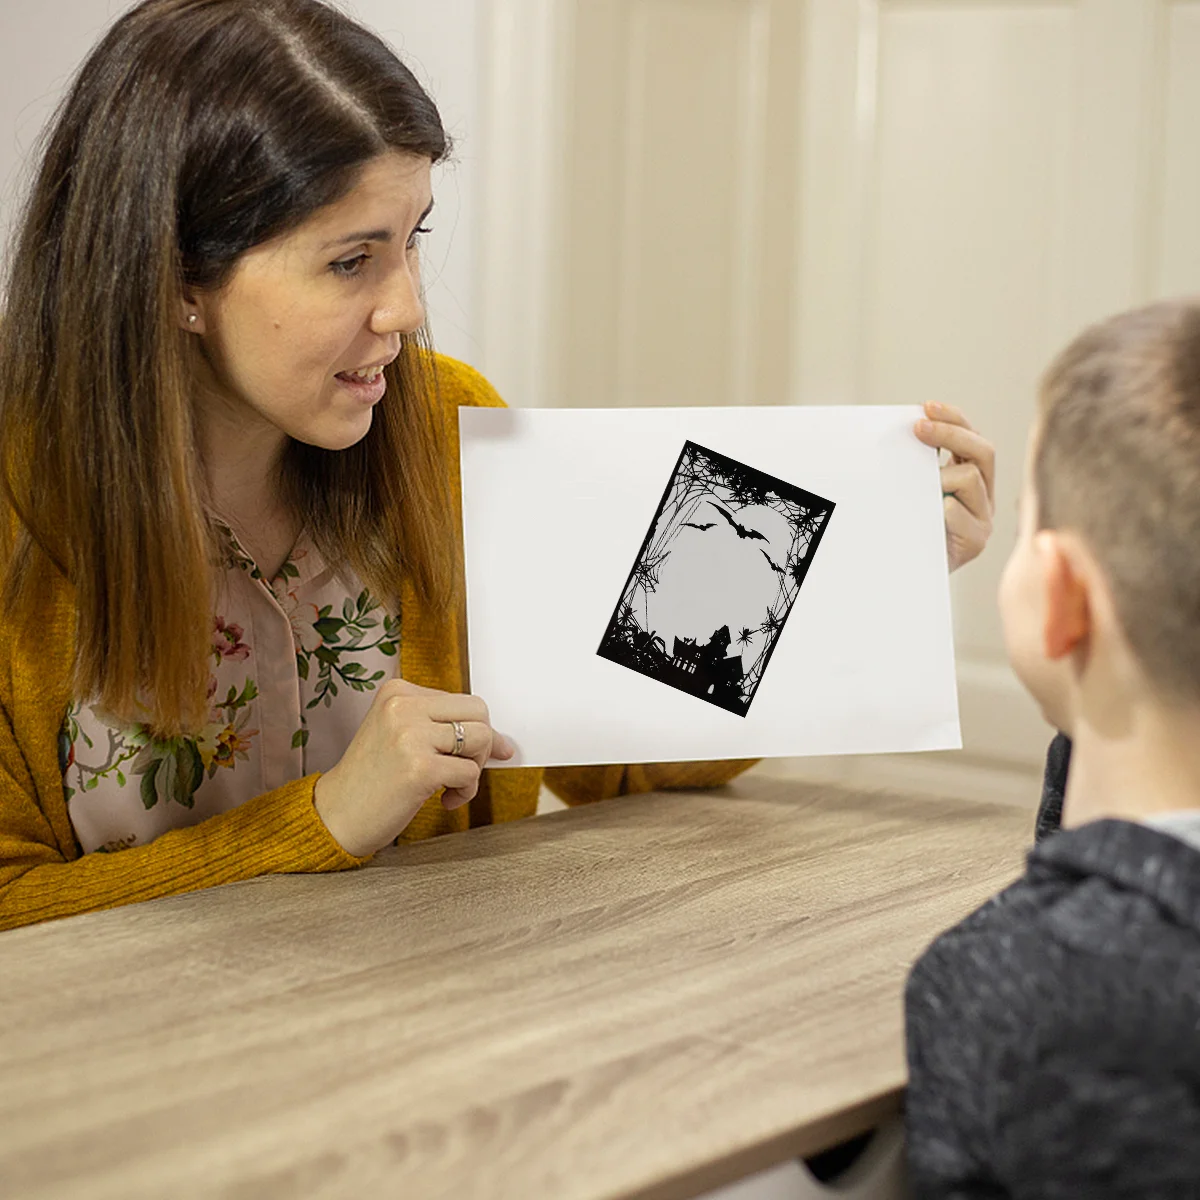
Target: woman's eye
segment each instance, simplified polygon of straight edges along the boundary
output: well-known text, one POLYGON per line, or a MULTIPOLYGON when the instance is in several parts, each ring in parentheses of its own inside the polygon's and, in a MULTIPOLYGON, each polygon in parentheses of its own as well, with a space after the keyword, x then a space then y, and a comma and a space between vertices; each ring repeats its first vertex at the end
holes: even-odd
POLYGON ((363 267, 372 256, 366 253, 362 253, 349 259, 336 261, 331 264, 331 268, 336 274, 346 277, 352 277, 360 274, 363 267))
POLYGON ((419 235, 428 234, 432 232, 432 227, 417 226, 414 230, 408 241, 407 245, 410 250, 416 247, 419 235))

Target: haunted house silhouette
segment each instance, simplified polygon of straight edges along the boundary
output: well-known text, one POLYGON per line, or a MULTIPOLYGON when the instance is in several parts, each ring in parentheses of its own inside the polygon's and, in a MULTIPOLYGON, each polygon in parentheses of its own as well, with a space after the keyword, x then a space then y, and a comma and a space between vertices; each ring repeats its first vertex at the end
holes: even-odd
POLYGON ((673 654, 664 679, 678 688, 736 712, 743 713, 746 705, 742 692, 744 671, 741 654, 726 656, 732 640, 729 626, 725 625, 715 631, 708 643, 699 645, 694 639, 674 639, 673 654))

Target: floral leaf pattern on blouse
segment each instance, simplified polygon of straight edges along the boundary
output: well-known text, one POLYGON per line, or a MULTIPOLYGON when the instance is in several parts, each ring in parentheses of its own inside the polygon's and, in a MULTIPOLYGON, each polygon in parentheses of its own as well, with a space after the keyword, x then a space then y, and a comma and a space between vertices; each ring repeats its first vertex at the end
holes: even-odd
MULTIPOLYGON (((265 583, 267 582, 255 562, 241 546, 231 527, 220 520, 214 522, 217 531, 221 534, 225 548, 224 566, 228 569, 238 568, 246 572, 250 578, 265 583)), ((287 562, 281 570, 286 570, 287 562)))
MULTIPOLYGON (((364 587, 355 598, 345 597, 339 615, 334 615, 332 603, 318 606, 296 602, 294 589, 282 601, 292 623, 300 679, 309 680, 315 665, 316 675, 313 695, 305 707, 308 711, 322 704, 328 708, 339 692, 339 683, 360 692, 372 691, 387 673, 382 668, 370 673, 356 654, 376 650, 392 659, 397 655, 399 646, 399 624, 364 587)), ((294 736, 293 745, 305 745, 307 732, 302 728, 294 736)))
POLYGON ((177 738, 155 738, 148 724, 120 720, 88 700, 70 704, 59 734, 59 758, 70 819, 83 852, 114 852, 150 841, 169 830, 195 824, 306 775, 327 770, 338 762, 369 708, 377 685, 398 672, 401 622, 348 571, 331 568, 303 532, 276 576, 268 582, 227 525, 217 524, 224 547, 212 628, 207 720, 200 732, 177 738))
MULTIPOLYGON (((222 700, 213 700, 218 686, 217 675, 209 675, 209 720, 196 736, 155 739, 147 723, 124 723, 106 719, 108 744, 106 756, 100 761, 84 762, 79 756, 79 742, 94 750, 94 740, 80 729, 79 716, 83 706, 77 702, 69 708, 60 739, 60 758, 65 747, 64 771, 74 767, 84 792, 95 790, 105 778, 114 777, 119 787, 126 787, 128 773, 139 777, 139 792, 143 808, 151 809, 161 802, 192 808, 195 793, 206 776, 211 779, 219 768, 232 768, 238 760, 246 760, 252 739, 260 731, 248 728, 250 703, 259 696, 256 682, 248 676, 239 688, 231 684, 222 700)), ((250 655, 250 647, 241 641, 243 629, 219 615, 214 620, 212 651, 216 663, 245 661, 250 655)), ((65 792, 68 801, 74 796, 76 789, 66 785, 65 792)))
POLYGON ((77 790, 90 791, 97 787, 101 779, 114 776, 121 787, 125 786, 126 776, 122 769, 136 754, 140 746, 130 744, 122 737, 120 729, 108 728, 107 745, 99 761, 85 761, 84 746, 88 752, 96 749, 95 740, 81 727, 79 719, 83 706, 79 701, 69 705, 59 737, 59 752, 60 766, 65 775, 69 769, 74 769, 80 788, 64 786, 65 796, 68 802, 77 790))

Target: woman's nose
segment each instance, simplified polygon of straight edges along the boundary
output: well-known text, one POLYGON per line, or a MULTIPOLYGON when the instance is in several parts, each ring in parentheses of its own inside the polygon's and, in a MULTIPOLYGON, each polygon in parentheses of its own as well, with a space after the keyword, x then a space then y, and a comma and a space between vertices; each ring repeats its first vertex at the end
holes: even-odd
POLYGON ((386 292, 372 314, 371 325, 372 332, 381 335, 396 333, 410 334, 418 330, 424 322, 425 314, 418 266, 406 266, 396 271, 386 292))

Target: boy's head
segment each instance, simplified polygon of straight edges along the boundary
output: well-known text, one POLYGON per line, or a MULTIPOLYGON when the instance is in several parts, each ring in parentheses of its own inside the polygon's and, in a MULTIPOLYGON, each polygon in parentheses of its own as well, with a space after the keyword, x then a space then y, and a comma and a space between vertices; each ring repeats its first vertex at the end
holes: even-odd
POLYGON ((1088 329, 1056 359, 1042 382, 1038 419, 1031 434, 1017 542, 1004 573, 999 595, 1008 651, 1015 670, 1053 724, 1069 733, 1083 703, 1107 709, 1150 695, 1169 704, 1200 708, 1200 300, 1160 304, 1119 315, 1088 329))

